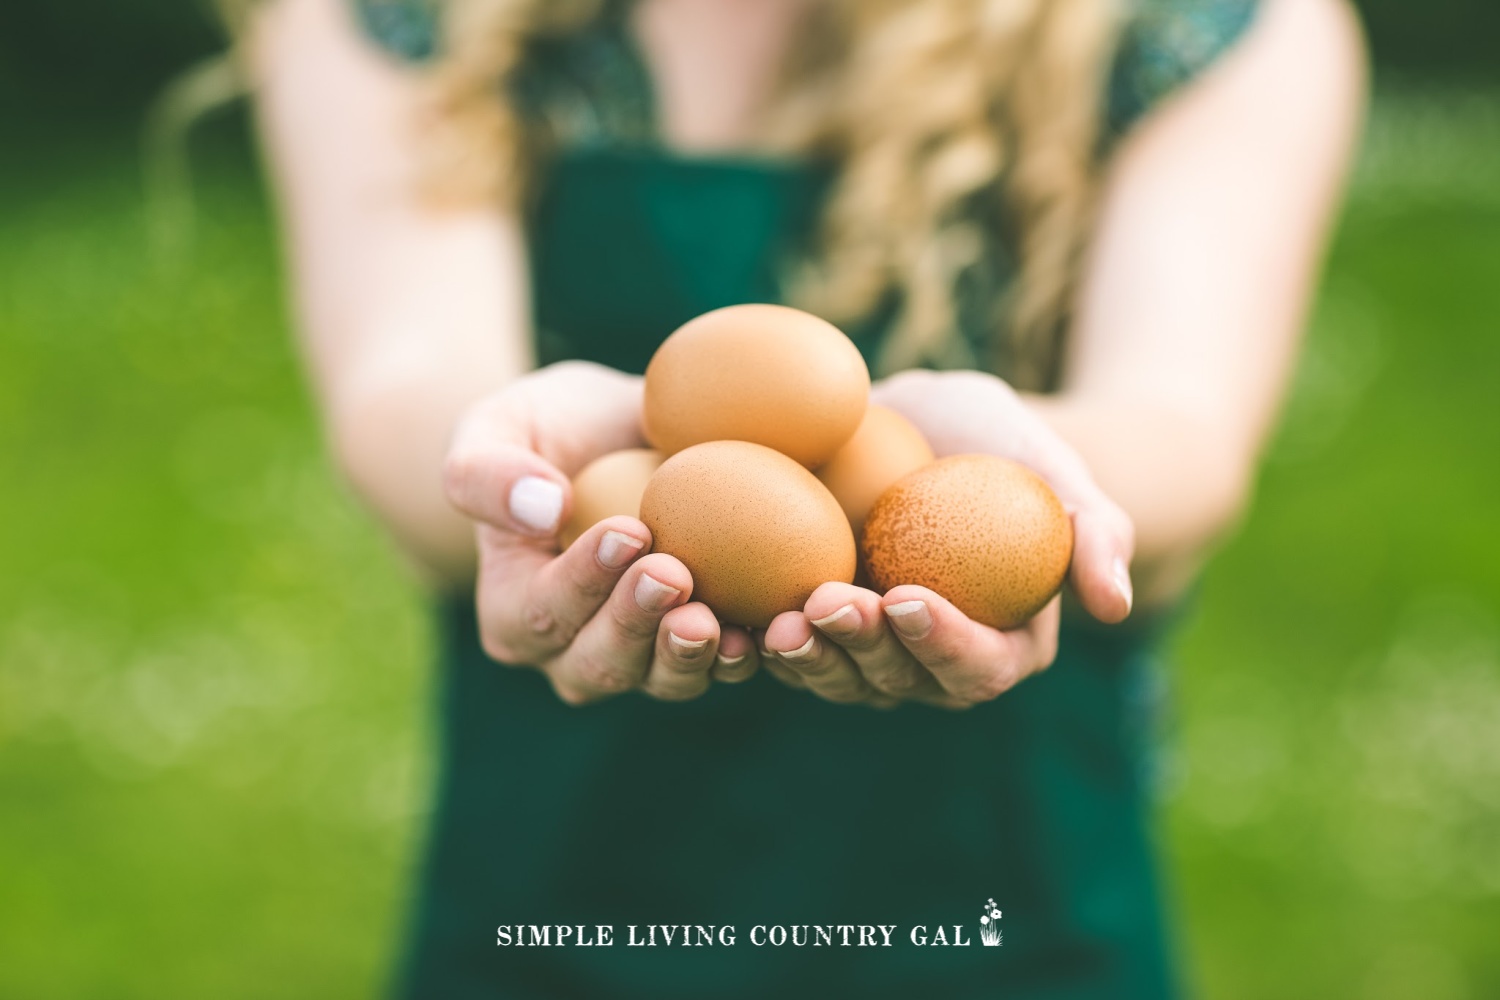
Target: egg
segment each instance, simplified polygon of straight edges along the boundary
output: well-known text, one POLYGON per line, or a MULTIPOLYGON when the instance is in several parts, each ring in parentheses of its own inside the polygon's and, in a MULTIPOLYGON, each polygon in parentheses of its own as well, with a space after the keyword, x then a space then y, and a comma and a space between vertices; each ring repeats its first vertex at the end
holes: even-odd
POLYGON ((919 431, 901 415, 885 407, 871 405, 853 436, 815 474, 839 502, 856 535, 861 531, 867 514, 880 494, 900 477, 933 461, 933 452, 919 431))
POLYGON ((715 440, 740 440, 767 446, 810 468, 827 461, 855 432, 866 410, 870 384, 868 371, 857 348, 838 328, 808 313, 779 305, 751 304, 725 307, 696 317, 672 333, 657 350, 646 370, 642 421, 646 440, 668 456, 692 445, 715 440))
POLYGON ((563 548, 570 546, 578 537, 600 521, 615 515, 638 516, 641 498, 648 481, 662 463, 663 455, 652 449, 628 449, 603 455, 585 466, 572 480, 573 499, 572 514, 559 533, 563 548))
POLYGON ((924 586, 943 596, 972 619, 1000 629, 1017 627, 1038 613, 1059 590, 1071 561, 1073 542, 1072 523, 1056 495, 1038 475, 1018 463, 992 456, 964 455, 941 459, 901 478, 880 495, 866 520, 860 546, 871 578, 882 591, 904 583, 924 586))
POLYGON ((694 578, 692 599, 704 602, 723 622, 763 628, 780 612, 801 609, 816 587, 828 581, 851 582, 855 571, 856 549, 852 531, 837 501, 807 469, 783 454, 759 444, 729 440, 691 445, 666 460, 652 477, 641 500, 640 517, 653 534, 653 549, 680 558, 694 578))

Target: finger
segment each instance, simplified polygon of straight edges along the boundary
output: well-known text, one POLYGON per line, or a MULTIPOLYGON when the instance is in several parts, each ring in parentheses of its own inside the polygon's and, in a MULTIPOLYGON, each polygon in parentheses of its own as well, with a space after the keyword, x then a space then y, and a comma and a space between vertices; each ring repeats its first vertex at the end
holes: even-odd
POLYGON ((692 589, 691 575, 679 560, 663 553, 652 553, 639 558, 623 574, 603 606, 580 630, 572 643, 544 668, 561 698, 575 705, 637 688, 645 678, 654 654, 660 623, 667 612, 685 602, 692 589))
POLYGON ((659 627, 654 656, 642 685, 643 692, 658 699, 676 701, 691 699, 703 694, 709 687, 720 635, 719 623, 705 604, 695 602, 672 609, 663 618, 659 627))
POLYGON ((759 665, 759 652, 747 629, 736 626, 721 626, 716 661, 712 671, 713 680, 729 683, 739 683, 754 675, 759 665))
POLYGON ((806 683, 798 673, 782 662, 778 658, 766 645, 764 630, 756 630, 753 639, 759 654, 760 664, 765 670, 782 683, 790 687, 800 689, 806 688, 806 683))
POLYGON ((780 613, 772 622, 766 632, 765 646, 783 664, 793 670, 810 690, 827 700, 840 703, 851 703, 867 700, 875 694, 874 689, 865 681, 858 668, 838 645, 820 637, 801 611, 780 613))
POLYGON ((1056 598, 1026 627, 1003 632, 971 620, 949 602, 929 589, 905 584, 888 592, 882 599, 883 611, 901 642, 926 667, 949 694, 968 703, 988 701, 1004 693, 1029 674, 1046 666, 1056 654, 1055 642, 1060 602, 1056 598))
POLYGON ((571 488, 567 476, 532 450, 495 433, 481 433, 486 424, 464 421, 447 455, 443 470, 443 485, 450 503, 467 516, 493 527, 531 538, 551 538, 571 511, 571 488))
POLYGON ((1125 619, 1132 609, 1133 593, 1129 570, 1134 548, 1134 526, 1130 517, 1099 488, 1083 459, 1040 418, 1033 414, 1034 432, 1027 436, 1029 444, 1017 458, 1042 476, 1058 496, 1071 517, 1074 539, 1068 579, 1084 608, 1096 618, 1111 625, 1125 619))
POLYGON ((626 568, 652 545, 650 532, 637 518, 616 515, 598 523, 578 538, 566 551, 555 557, 490 526, 481 526, 481 565, 477 598, 482 634, 506 662, 542 662, 566 647, 607 600, 626 568))
POLYGON ((1111 625, 1123 620, 1130 614, 1133 603, 1133 589, 1129 567, 1133 545, 1133 529, 1123 511, 1113 514, 1106 508, 1095 506, 1073 512, 1074 547, 1069 572, 1069 581, 1082 606, 1097 619, 1111 625))
POLYGON ((871 686, 880 692, 903 699, 943 695, 943 689, 893 633, 882 610, 880 595, 869 590, 834 581, 818 587, 805 605, 804 614, 818 632, 842 648, 871 686))

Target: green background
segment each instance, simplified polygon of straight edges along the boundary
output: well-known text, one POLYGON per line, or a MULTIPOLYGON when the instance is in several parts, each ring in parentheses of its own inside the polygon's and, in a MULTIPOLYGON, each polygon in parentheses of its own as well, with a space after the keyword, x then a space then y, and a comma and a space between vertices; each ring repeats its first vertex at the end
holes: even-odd
MULTIPOLYGON (((8 5, 0 16, 0 714, 0 998, 359 997, 378 991, 390 962, 432 778, 427 626, 422 592, 328 468, 290 343, 274 234, 240 114, 217 117, 194 140, 195 237, 184 255, 152 250, 138 154, 143 103, 173 71, 218 44, 205 19, 179 0, 8 5)), ((1496 37, 1496 5, 1370 3, 1382 86, 1289 406, 1245 523, 1216 559, 1171 653, 1171 711, 1161 770, 1162 836, 1191 974, 1207 997, 1491 998, 1500 988, 1500 400, 1500 98, 1480 43, 1496 37)))

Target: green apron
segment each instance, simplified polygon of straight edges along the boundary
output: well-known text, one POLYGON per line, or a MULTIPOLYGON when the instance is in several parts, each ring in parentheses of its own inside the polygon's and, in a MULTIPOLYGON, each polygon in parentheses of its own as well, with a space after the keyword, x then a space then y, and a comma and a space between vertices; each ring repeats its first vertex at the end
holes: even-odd
MULTIPOLYGON (((732 998, 852 996, 871 998, 1162 998, 1176 995, 1149 844, 1143 762, 1155 628, 1064 626, 1057 663, 997 700, 961 714, 909 705, 890 712, 834 705, 760 675, 741 686, 718 685, 693 703, 661 703, 633 694, 581 709, 563 705, 536 671, 492 663, 479 648, 471 595, 441 606, 441 766, 436 810, 396 993, 409 998, 732 998), (502 927, 613 927, 612 946, 498 944, 502 927), (895 925, 888 946, 826 945, 804 926, 895 925), (686 924, 713 934, 713 944, 630 946, 629 929, 686 924), (980 918, 989 899, 1001 910, 1002 944, 982 946, 980 918), (777 946, 773 926, 795 935, 777 946)), ((807 235, 827 183, 816 168, 724 159, 681 160, 657 149, 593 143, 567 150, 551 162, 529 223, 535 316, 543 363, 575 356, 640 373, 663 337, 685 320, 720 305, 777 299, 776 263, 807 235)), ((1249 15, 1245 0, 1197 0, 1197 9, 1218 11, 1214 46, 1185 55, 1183 43, 1134 61, 1142 78, 1179 81, 1235 37, 1249 15)), ((430 41, 404 0, 365 0, 366 23, 391 46, 417 56, 430 41)), ((1139 113, 1116 80, 1111 107, 1116 117, 1139 113)), ((868 355, 874 335, 856 338, 868 355)))
MULTIPOLYGON (((443 777, 404 994, 413 997, 761 997, 781 993, 878 997, 1162 997, 1171 993, 1143 816, 1133 696, 1147 653, 1140 631, 1066 631, 1056 665, 992 703, 961 714, 909 705, 891 713, 833 705, 762 676, 682 705, 629 696, 579 710, 560 703, 539 673, 495 665, 482 654, 469 598, 444 611, 443 777), (631 924, 735 925, 737 943, 686 947, 501 947, 495 943, 500 924, 612 924, 622 940, 631 924), (755 925, 897 924, 891 947, 755 946, 747 938, 755 925), (913 946, 910 927, 963 926, 970 946, 913 946), (977 942, 982 905, 992 897, 1002 911, 1003 944, 991 949, 977 942)), ((639 373, 663 335, 705 309, 774 297, 771 250, 803 222, 816 182, 808 172, 597 151, 557 162, 533 227, 536 315, 551 348, 639 373)))

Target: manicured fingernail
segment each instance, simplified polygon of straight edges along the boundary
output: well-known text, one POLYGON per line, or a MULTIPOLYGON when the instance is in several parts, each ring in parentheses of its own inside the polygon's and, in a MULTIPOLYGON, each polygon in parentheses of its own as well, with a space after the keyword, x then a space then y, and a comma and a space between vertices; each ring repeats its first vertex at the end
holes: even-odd
POLYGON ((862 625, 862 618, 856 606, 851 603, 845 605, 826 617, 812 621, 811 624, 821 630, 837 636, 848 636, 857 633, 862 625))
POLYGON ((778 653, 782 658, 791 661, 802 661, 809 660, 815 657, 817 653, 816 637, 811 635, 806 642, 796 649, 778 653))
POLYGON ((511 515, 520 525, 539 533, 556 532, 563 505, 563 490, 558 484, 539 477, 527 476, 517 481, 510 492, 509 507, 511 515))
POLYGON ((611 569, 618 569, 630 562, 644 547, 643 541, 617 531, 609 530, 603 534, 598 547, 597 557, 604 566, 611 569))
POLYGON ((647 613, 659 613, 668 609, 681 592, 643 573, 639 579, 635 589, 634 596, 640 608, 647 613))
POLYGON ((669 643, 679 655, 690 657, 700 652, 706 647, 708 640, 689 641, 681 638, 673 632, 669 631, 668 636, 669 643))
POLYGON ((1113 582, 1116 590, 1125 601, 1128 613, 1133 605, 1133 590, 1128 567, 1123 557, 1116 557, 1113 563, 1112 570, 1113 582))
POLYGON ((925 603, 919 599, 886 606, 884 609, 894 628, 903 636, 914 639, 921 639, 931 631, 933 624, 931 614, 925 603))

